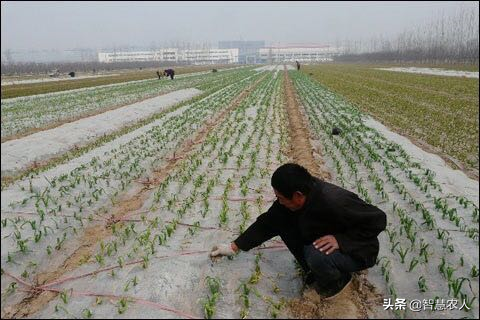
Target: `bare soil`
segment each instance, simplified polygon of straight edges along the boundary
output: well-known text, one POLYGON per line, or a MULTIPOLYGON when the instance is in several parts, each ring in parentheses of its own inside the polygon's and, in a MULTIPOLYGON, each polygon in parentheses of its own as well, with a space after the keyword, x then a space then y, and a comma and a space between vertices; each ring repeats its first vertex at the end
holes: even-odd
POLYGON ((304 118, 301 113, 298 101, 294 89, 293 85, 288 77, 288 74, 285 69, 284 74, 286 109, 289 121, 290 148, 290 157, 295 162, 305 167, 313 175, 326 180, 330 180, 330 174, 323 166, 323 160, 319 164, 316 160, 313 154, 313 148, 309 140, 310 134, 304 118))

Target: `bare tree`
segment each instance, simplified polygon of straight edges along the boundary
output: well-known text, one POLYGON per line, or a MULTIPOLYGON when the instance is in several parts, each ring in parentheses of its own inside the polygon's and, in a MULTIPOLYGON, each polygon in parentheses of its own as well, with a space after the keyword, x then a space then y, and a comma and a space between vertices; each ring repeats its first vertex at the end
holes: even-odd
POLYGON ((337 60, 349 61, 382 62, 390 61, 395 62, 456 63, 463 63, 478 64, 479 56, 479 17, 478 6, 463 7, 453 15, 447 16, 443 13, 429 23, 411 30, 406 30, 398 35, 392 41, 380 36, 371 38, 369 45, 363 45, 361 40, 354 41, 346 40, 344 44, 345 48, 344 55, 338 56, 337 60))

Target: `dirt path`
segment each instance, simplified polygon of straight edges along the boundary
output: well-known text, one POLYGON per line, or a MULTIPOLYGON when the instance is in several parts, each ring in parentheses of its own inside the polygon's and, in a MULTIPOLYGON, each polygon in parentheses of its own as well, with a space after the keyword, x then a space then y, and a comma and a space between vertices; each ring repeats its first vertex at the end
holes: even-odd
MULTIPOLYGON (((354 275, 353 282, 351 286, 345 290, 342 294, 330 301, 325 301, 319 297, 313 289, 305 290, 302 297, 288 302, 289 312, 293 318, 309 318, 313 319, 322 318, 344 318, 371 318, 375 309, 375 305, 381 305, 382 301, 382 297, 376 292, 374 286, 368 282, 366 275, 368 271, 363 271, 354 275)), ((310 173, 327 181, 332 178, 330 174, 317 150, 313 148, 309 140, 310 134, 303 109, 298 102, 294 87, 285 69, 284 74, 284 80, 286 105, 289 122, 290 146, 291 144, 290 157, 295 162, 300 164, 308 169, 310 173)))
POLYGON ((326 180, 330 180, 331 178, 330 174, 325 167, 322 158, 315 159, 313 151, 314 151, 309 139, 310 133, 306 124, 306 120, 299 105, 291 79, 288 76, 286 69, 284 71, 284 78, 286 109, 289 121, 288 125, 289 127, 290 145, 291 147, 289 155, 292 160, 308 169, 311 174, 326 180))
MULTIPOLYGON (((121 219, 127 215, 141 209, 143 204, 150 194, 150 190, 161 183, 176 166, 193 151, 195 146, 203 141, 211 130, 216 126, 232 111, 240 104, 258 83, 264 79, 265 76, 259 79, 236 97, 227 108, 214 117, 206 121, 202 128, 198 129, 191 139, 186 139, 182 145, 173 153, 173 156, 166 165, 154 171, 141 186, 136 186, 126 194, 125 193, 110 211, 112 215, 103 223, 98 223, 85 228, 84 232, 80 239, 76 241, 77 245, 67 253, 68 257, 59 264, 52 264, 49 268, 55 270, 49 272, 39 273, 34 282, 37 287, 56 280, 62 276, 74 270, 81 265, 83 261, 93 256, 97 245, 100 241, 112 235, 111 227, 112 223, 121 223, 121 219)), ((20 302, 15 305, 7 307, 2 310, 1 318, 20 318, 29 317, 41 310, 52 300, 53 300, 59 293, 39 290, 34 290, 20 302)))

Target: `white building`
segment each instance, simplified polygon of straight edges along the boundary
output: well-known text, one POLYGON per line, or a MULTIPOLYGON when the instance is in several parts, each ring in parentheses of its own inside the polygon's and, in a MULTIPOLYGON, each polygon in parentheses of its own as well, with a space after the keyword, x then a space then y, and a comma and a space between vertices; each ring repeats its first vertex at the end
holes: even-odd
POLYGON ((109 52, 111 53, 99 52, 98 57, 99 62, 124 62, 147 61, 177 61, 178 49, 171 48, 169 49, 162 49, 154 51, 143 51, 121 52, 109 52))
POLYGON ((298 61, 301 62, 311 62, 332 61, 334 56, 340 53, 339 48, 328 46, 318 46, 300 45, 298 46, 268 47, 260 49, 260 59, 265 63, 292 62, 298 61))
POLYGON ((98 53, 98 58, 99 62, 126 62, 149 61, 182 62, 187 62, 193 64, 208 64, 223 63, 227 64, 234 63, 238 63, 238 49, 192 49, 184 50, 173 48, 169 48, 167 49, 161 49, 153 51, 120 52, 107 53, 103 52, 98 53))
POLYGON ((195 64, 228 63, 226 64, 234 63, 238 63, 239 49, 235 48, 236 49, 198 49, 182 50, 179 54, 179 61, 189 62, 195 64))
POLYGON ((153 52, 145 51, 139 51, 135 52, 123 52, 105 53, 101 52, 97 54, 100 62, 116 62, 149 61, 155 61, 155 55, 153 52))

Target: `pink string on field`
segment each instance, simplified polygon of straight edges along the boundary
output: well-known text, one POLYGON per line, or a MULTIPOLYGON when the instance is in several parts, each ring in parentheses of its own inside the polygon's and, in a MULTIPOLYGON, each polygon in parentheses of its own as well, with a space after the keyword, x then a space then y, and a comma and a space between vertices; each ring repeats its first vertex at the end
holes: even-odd
MULTIPOLYGON (((241 201, 254 202, 258 201, 258 198, 244 198, 228 197, 227 200, 236 202, 241 201)), ((271 202, 275 200, 275 198, 263 198, 262 196, 261 201, 264 202, 271 202)), ((211 199, 218 200, 223 200, 223 198, 221 197, 214 197, 211 199)))
MULTIPOLYGON (((122 266, 118 265, 116 266, 108 267, 100 269, 80 275, 68 277, 61 279, 39 286, 39 288, 44 288, 60 284, 65 282, 79 279, 98 274, 104 272, 119 268, 122 266)), ((209 251, 203 250, 204 251, 199 251, 183 252, 178 254, 161 256, 159 257, 154 257, 157 259, 163 259, 181 256, 205 253, 209 251)), ((141 259, 133 261, 124 264, 127 266, 141 263, 144 261, 141 259)))
POLYGON ((5 274, 10 277, 14 279, 24 285, 31 287, 33 287, 32 285, 23 280, 18 277, 15 276, 4 270, 4 274, 5 274))
MULTIPOLYGON (((39 286, 39 288, 44 288, 70 281, 76 280, 108 271, 122 267, 118 265, 116 266, 108 267, 100 269, 80 275, 68 277, 61 279, 39 286)), ((181 252, 176 254, 160 256, 154 259, 162 260, 175 257, 191 255, 208 253, 208 250, 200 250, 202 251, 197 251, 181 252)), ((286 249, 286 246, 280 244, 266 247, 258 248, 259 250, 280 249, 286 249)), ((141 259, 133 261, 124 264, 127 266, 141 263, 144 261, 141 259)))
MULTIPOLYGON (((55 292, 59 293, 63 291, 61 289, 48 288, 48 287, 70 281, 75 280, 115 269, 120 267, 120 265, 117 266, 107 267, 80 275, 57 280, 40 286, 35 286, 30 284, 16 276, 15 276, 4 270, 4 274, 14 279, 20 283, 30 288, 30 290, 20 290, 29 292, 37 290, 55 292)), ((140 304, 151 306, 162 310, 172 312, 190 319, 199 319, 199 318, 154 302, 138 298, 129 298, 140 304)), ((181 252, 176 254, 157 257, 154 258, 158 259, 165 259, 174 257, 208 253, 208 250, 201 250, 199 251, 181 252)), ((89 296, 100 296, 120 299, 124 297, 108 294, 99 294, 92 292, 78 292, 72 291, 72 295, 89 296)), ((276 245, 268 246, 259 248, 256 250, 284 250, 288 248, 279 240, 272 240, 278 244, 276 245)), ((142 263, 144 260, 135 260, 124 264, 127 265, 132 265, 142 263)))
MULTIPOLYGON (((124 296, 120 296, 112 294, 106 294, 91 292, 84 292, 71 290, 70 292, 72 296, 80 296, 101 297, 105 297, 113 299, 121 299, 126 298, 127 300, 131 300, 136 303, 144 305, 153 307, 160 310, 165 311, 171 312, 189 319, 203 319, 198 317, 188 314, 182 311, 177 310, 158 303, 143 299, 134 297, 124 296)), ((30 287, 34 290, 39 289, 43 291, 53 292, 60 293, 64 290, 55 289, 41 288, 36 288, 32 286, 27 284, 30 287)), ((27 292, 31 292, 32 290, 20 290, 18 291, 27 292)))
MULTIPOLYGON (((198 228, 202 229, 211 230, 223 230, 223 229, 215 227, 206 227, 198 226, 198 228)), ((187 226, 196 227, 195 225, 185 223, 178 222, 176 223, 183 226, 187 226)), ((172 221, 165 221, 170 223, 172 221)))
MULTIPOLYGON (((53 285, 57 285, 65 282, 75 280, 93 275, 95 275, 99 273, 109 271, 118 268, 120 268, 120 264, 116 266, 108 267, 100 269, 80 275, 76 276, 73 276, 57 280, 43 285, 39 286, 39 288, 45 288, 53 285)), ((137 264, 143 262, 143 260, 137 260, 126 263, 125 265, 130 265, 137 264)))
MULTIPOLYGON (((53 285, 57 285, 65 282, 75 280, 118 268, 121 266, 116 266, 104 268, 91 272, 82 275, 69 277, 48 283, 41 286, 34 286, 19 278, 11 274, 7 271, 3 271, 6 275, 14 279, 20 283, 32 289, 27 291, 38 290, 56 292, 63 292, 59 289, 47 288, 53 285)), ((154 302, 137 298, 130 298, 141 304, 152 306, 165 311, 169 311, 191 319, 198 319, 198 318, 154 302)), ((198 254, 203 254, 210 251, 207 250, 183 252, 177 254, 161 256, 156 259, 164 259, 168 258, 198 254)), ((104 294, 99 294, 91 292, 76 292, 72 291, 72 294, 87 296, 101 296, 117 298, 124 298, 119 296, 104 294)), ((277 249, 284 250, 288 248, 278 240, 273 241, 280 244, 259 248, 256 250, 262 250, 277 249)), ((131 265, 143 262, 143 260, 136 260, 125 264, 126 265, 131 265)))
MULTIPOLYGON (((178 222, 176 222, 176 224, 184 226, 194 227, 198 227, 199 229, 210 230, 223 230, 221 231, 225 230, 220 228, 214 227, 209 227, 197 226, 190 224, 178 222)), ((142 220, 140 219, 123 219, 123 218, 119 220, 121 221, 128 222, 142 222, 142 220)), ((164 221, 167 223, 171 223, 172 222, 168 220, 164 221)))

